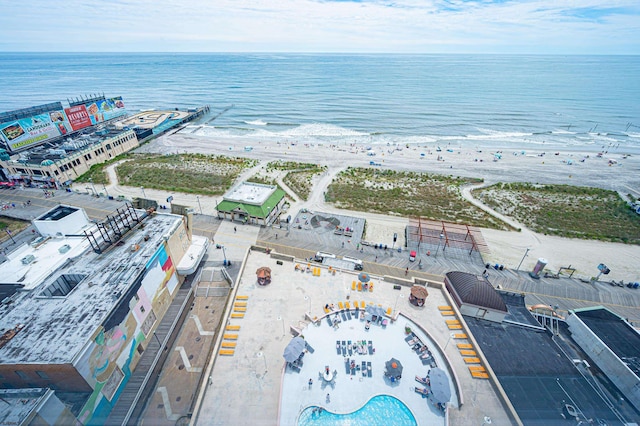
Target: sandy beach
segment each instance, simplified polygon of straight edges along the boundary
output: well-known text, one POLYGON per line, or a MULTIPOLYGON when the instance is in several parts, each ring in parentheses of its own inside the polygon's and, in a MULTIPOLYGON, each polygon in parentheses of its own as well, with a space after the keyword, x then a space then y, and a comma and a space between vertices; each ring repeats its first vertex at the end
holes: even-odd
MULTIPOLYGON (((188 133, 178 133, 163 136, 140 148, 136 152, 171 154, 193 152, 259 159, 261 165, 242 175, 242 179, 252 175, 267 162, 280 159, 325 165, 330 169, 315 182, 313 192, 308 201, 292 203, 291 211, 295 212, 301 208, 320 211, 338 211, 331 206, 325 204, 321 195, 333 176, 346 167, 372 167, 481 178, 488 184, 499 182, 522 182, 564 184, 598 187, 640 197, 640 154, 638 148, 604 147, 602 156, 597 155, 600 151, 592 146, 571 149, 529 150, 475 144, 471 147, 435 146, 370 146, 351 145, 303 144, 287 141, 259 141, 240 138, 213 138, 190 133, 193 129, 187 129, 188 133), (501 157, 494 161, 496 152, 501 157)), ((521 269, 531 269, 539 257, 548 260, 547 270, 555 272, 561 267, 575 267, 577 276, 587 277, 596 276, 598 263, 605 263, 611 271, 606 280, 640 281, 640 271, 637 267, 640 251, 639 246, 562 238, 534 233, 509 218, 504 218, 523 229, 520 233, 483 229, 483 235, 491 251, 487 260, 515 269, 522 260, 521 269)), ((368 218, 367 239, 381 242, 395 231, 401 236, 408 219, 358 212, 344 212, 368 218)), ((176 202, 188 203, 208 214, 213 214, 220 197, 198 197, 196 205, 193 195, 173 194, 176 202)), ((145 188, 146 195, 162 202, 167 194, 145 188)), ((128 195, 140 196, 140 189, 133 188, 128 195)))

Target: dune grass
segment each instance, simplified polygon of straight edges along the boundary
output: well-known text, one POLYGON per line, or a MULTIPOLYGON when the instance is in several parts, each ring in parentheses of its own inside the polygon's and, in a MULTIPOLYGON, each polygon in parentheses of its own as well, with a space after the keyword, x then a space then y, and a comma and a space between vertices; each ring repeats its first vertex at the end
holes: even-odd
POLYGON ((207 195, 220 195, 226 192, 243 170, 254 165, 256 160, 222 156, 195 154, 153 155, 131 155, 132 161, 128 161, 121 164, 116 169, 119 181, 122 185, 139 186, 172 192, 177 192, 207 195))
POLYGON ((481 182, 481 180, 423 173, 394 171, 369 168, 349 168, 339 174, 329 187, 324 199, 339 208, 400 216, 418 216, 430 219, 500 229, 507 229, 507 225, 489 215, 471 204, 462 197, 460 190, 463 185, 481 182))
POLYGON ((501 183, 473 191, 475 197, 498 212, 512 217, 536 232, 564 237, 636 244, 640 244, 640 217, 630 209, 617 192, 597 188, 562 185, 542 185, 526 183, 501 183))

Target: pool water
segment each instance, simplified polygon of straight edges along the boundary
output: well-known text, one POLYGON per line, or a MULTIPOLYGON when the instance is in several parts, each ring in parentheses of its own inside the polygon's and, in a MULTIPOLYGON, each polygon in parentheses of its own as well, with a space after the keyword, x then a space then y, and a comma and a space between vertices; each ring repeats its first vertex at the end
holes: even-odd
POLYGON ((417 426, 417 423, 411 412, 406 405, 399 400, 389 395, 380 395, 372 398, 360 409, 352 413, 342 415, 332 413, 323 409, 319 411, 315 406, 307 407, 300 415, 298 421, 298 426, 372 426, 378 425, 391 426, 417 426))

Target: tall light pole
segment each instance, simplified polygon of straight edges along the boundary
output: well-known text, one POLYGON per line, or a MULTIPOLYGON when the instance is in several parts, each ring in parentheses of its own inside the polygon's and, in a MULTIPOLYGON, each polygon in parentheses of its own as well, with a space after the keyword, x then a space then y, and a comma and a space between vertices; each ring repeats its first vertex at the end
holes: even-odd
POLYGON ((517 272, 520 268, 520 267, 527 255, 530 250, 530 248, 526 248, 526 249, 525 253, 520 262, 517 268, 516 269, 517 272))
POLYGON ((92 178, 89 178, 89 181, 91 185, 95 196, 98 196, 97 192, 95 188, 95 186, 93 182, 92 178))
POLYGON ((199 207, 200 212, 201 216, 203 214, 202 209, 200 202, 200 200, 199 195, 196 195, 197 200, 199 207))
MULTIPOLYGON (((444 234, 442 233, 440 233, 439 238, 438 246, 435 254, 434 257, 437 257, 438 251, 442 241, 444 237, 444 234)), ((443 250, 444 252, 444 249, 443 250)))
POLYGON ((311 315, 311 297, 307 295, 306 296, 305 294, 304 299, 309 301, 309 315, 311 315))
POLYGON ((451 332, 453 333, 450 333, 449 337, 446 344, 445 345, 444 350, 443 348, 443 352, 447 350, 446 349, 451 340, 455 337, 455 333, 451 332))
POLYGON ((105 184, 103 182, 103 188, 107 197, 109 197, 109 193, 108 192, 105 184))
POLYGON ((396 300, 394 306, 393 312, 395 313, 396 311, 397 305, 399 298, 403 298, 405 296, 401 293, 400 292, 396 298, 396 300))
POLYGON ((140 188, 142 192, 144 198, 146 198, 146 196, 145 191, 143 186, 140 187, 140 188))

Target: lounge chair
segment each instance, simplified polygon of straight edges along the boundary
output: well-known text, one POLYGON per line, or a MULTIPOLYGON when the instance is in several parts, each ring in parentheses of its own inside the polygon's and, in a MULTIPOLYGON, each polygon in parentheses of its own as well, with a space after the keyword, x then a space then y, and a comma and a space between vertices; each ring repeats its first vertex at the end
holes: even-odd
POLYGON ((350 373, 350 362, 351 362, 349 358, 345 358, 345 371, 348 376, 350 373))
POLYGON ((225 348, 235 348, 237 343, 235 342, 229 342, 223 341, 221 344, 222 347, 225 348))
POLYGON ((486 371, 485 367, 481 366, 470 366, 468 367, 471 372, 475 371, 482 372, 486 372, 486 371))
POLYGON ((448 328, 451 330, 457 330, 462 329, 462 325, 456 324, 448 324, 448 328))
POLYGON ((371 281, 368 286, 369 292, 372 292, 374 287, 374 285, 371 281))
POLYGON ((477 378, 488 379, 489 377, 489 375, 487 373, 483 372, 471 372, 472 376, 472 377, 477 378))
POLYGON ((423 378, 417 375, 415 377, 416 382, 417 380, 418 382, 428 386, 430 385, 430 382, 428 377, 425 377, 423 378))
POLYGON ((476 351, 472 350, 460 350, 460 354, 463 356, 473 356, 473 357, 477 356, 477 355, 476 351))
POLYGON ((424 396, 423 397, 427 396, 429 394, 429 390, 425 388, 419 388, 417 387, 413 390, 415 390, 415 392, 420 394, 424 396))
POLYGON ((349 310, 351 309, 350 304, 350 302, 348 301, 346 301, 345 304, 346 309, 349 310))
POLYGON ((368 341, 368 353, 371 355, 373 355, 374 352, 373 351, 372 341, 368 341))
POLYGON ((347 345, 349 355, 351 356, 353 351, 352 346, 351 340, 348 341, 348 347, 347 345))
POLYGON ((358 291, 362 291, 362 283, 360 282, 358 282, 357 289, 358 291))
POLYGON ((305 347, 308 352, 312 354, 315 352, 315 349, 305 341, 305 347))
POLYGON ((458 349, 473 349, 473 345, 472 344, 464 343, 458 343, 457 346, 458 349))
POLYGON ((372 377, 372 373, 371 362, 367 362, 367 366, 368 376, 370 378, 372 377))
POLYGON ((441 311, 441 315, 444 316, 454 316, 455 314, 455 312, 453 311, 441 311))
POLYGON ((239 331, 240 329, 240 325, 228 325, 224 328, 228 331, 239 331))
POLYGON ((230 349, 223 349, 219 350, 219 355, 226 355, 230 356, 234 354, 234 350, 230 349))
POLYGON ((459 320, 455 319, 449 319, 445 321, 447 322, 445 323, 450 324, 460 324, 459 320))
POLYGON ((344 310, 344 307, 343 302, 339 302, 338 304, 339 310, 344 310))
POLYGON ((326 318, 328 323, 330 327, 333 327, 333 323, 331 319, 330 320, 330 316, 327 316, 326 318))
POLYGON ((352 287, 351 287, 354 292, 356 289, 356 282, 354 281, 352 281, 352 287))
POLYGON ((367 366, 365 361, 362 361, 361 365, 362 375, 363 377, 367 377, 367 366))
POLYGON ((348 320, 351 320, 351 313, 349 309, 346 310, 346 315, 348 320))
POLYGON ((385 313, 387 316, 391 317, 392 313, 392 308, 390 307, 389 306, 385 313))
POLYGON ((330 308, 329 308, 326 306, 323 307, 325 313, 327 313, 331 312, 330 308))
POLYGON ((245 307, 234 307, 233 311, 236 312, 246 312, 247 308, 245 307))
POLYGON ((340 341, 336 341, 336 347, 337 355, 341 355, 341 348, 340 341))

